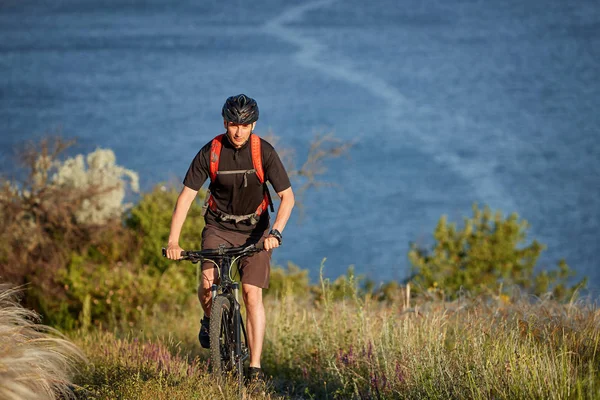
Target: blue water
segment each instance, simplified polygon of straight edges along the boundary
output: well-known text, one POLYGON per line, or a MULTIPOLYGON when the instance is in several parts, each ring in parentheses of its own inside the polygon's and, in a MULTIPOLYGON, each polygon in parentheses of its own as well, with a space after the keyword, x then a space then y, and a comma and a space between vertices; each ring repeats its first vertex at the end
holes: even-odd
POLYGON ((243 92, 257 99, 262 110, 257 133, 275 132, 282 146, 294 150, 300 162, 315 134, 333 132, 338 138, 355 143, 347 157, 329 161, 322 179, 337 185, 307 192, 302 198, 304 217, 297 211, 285 232, 285 245, 274 254, 278 263, 294 262, 317 276, 321 260, 326 257, 325 276, 336 277, 350 266, 376 280, 402 279, 409 273, 408 242, 431 243, 433 230, 442 213, 457 223, 470 214, 473 201, 519 215, 531 223, 529 236, 547 245, 539 268, 551 268, 562 257, 581 275, 589 276, 593 287, 600 287, 597 250, 600 242, 600 8, 596 1, 470 1, 356 0, 315 2, 259 0, 253 2, 187 1, 52 1, 0 0, 0 168, 6 175, 14 171, 13 145, 56 132, 79 140, 76 150, 85 153, 104 146, 116 151, 118 163, 139 172, 145 190, 162 181, 180 182, 196 150, 223 129, 219 111, 226 96, 243 92))

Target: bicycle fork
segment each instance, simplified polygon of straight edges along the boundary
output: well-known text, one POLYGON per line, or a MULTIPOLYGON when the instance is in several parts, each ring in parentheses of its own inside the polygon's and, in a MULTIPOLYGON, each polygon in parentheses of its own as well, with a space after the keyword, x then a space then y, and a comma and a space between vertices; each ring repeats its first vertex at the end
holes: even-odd
POLYGON ((233 284, 234 298, 235 298, 234 307, 233 319, 235 343, 235 353, 237 358, 242 358, 241 337, 241 316, 239 300, 239 285, 237 282, 233 284))
POLYGON ((235 340, 235 352, 237 359, 243 363, 249 356, 247 348, 242 348, 242 344, 247 341, 247 337, 243 321, 241 317, 241 308, 239 300, 239 283, 233 283, 233 291, 235 300, 233 308, 234 311, 233 316, 234 336, 235 340), (242 335, 244 340, 242 342, 242 335))

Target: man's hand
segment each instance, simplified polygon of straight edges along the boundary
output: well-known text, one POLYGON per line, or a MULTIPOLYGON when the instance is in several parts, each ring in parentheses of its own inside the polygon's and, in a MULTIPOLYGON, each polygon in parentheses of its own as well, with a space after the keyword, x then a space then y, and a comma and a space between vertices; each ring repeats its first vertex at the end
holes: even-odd
POLYGON ((278 239, 273 236, 268 236, 264 241, 264 250, 268 251, 278 247, 280 246, 278 239))
POLYGON ((168 259, 174 260, 178 260, 181 258, 181 254, 184 250, 176 243, 174 244, 169 244, 166 250, 166 254, 168 259))

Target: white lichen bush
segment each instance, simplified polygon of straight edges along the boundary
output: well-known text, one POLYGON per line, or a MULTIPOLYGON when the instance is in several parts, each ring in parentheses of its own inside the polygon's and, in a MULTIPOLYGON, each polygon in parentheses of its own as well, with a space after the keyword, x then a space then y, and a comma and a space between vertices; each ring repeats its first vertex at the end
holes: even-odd
POLYGON ((116 156, 112 150, 100 149, 88 154, 84 161, 84 155, 78 155, 63 162, 59 162, 54 166, 56 171, 52 178, 52 184, 81 189, 94 189, 96 193, 91 200, 84 200, 76 216, 78 223, 101 224, 112 218, 118 218, 128 206, 124 201, 126 195, 127 185, 134 192, 139 192, 139 178, 137 173, 116 164, 116 156))
POLYGON ((0 285, 0 399, 7 400, 16 400, 73 398, 70 381, 70 376, 78 364, 84 360, 84 356, 78 348, 53 329, 37 323, 39 317, 32 311, 24 308, 17 303, 17 297, 18 291, 6 285, 0 285))

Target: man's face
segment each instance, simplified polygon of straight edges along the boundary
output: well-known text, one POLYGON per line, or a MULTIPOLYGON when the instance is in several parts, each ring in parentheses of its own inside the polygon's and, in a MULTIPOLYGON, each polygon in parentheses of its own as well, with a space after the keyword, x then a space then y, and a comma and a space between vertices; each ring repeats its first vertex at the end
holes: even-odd
POLYGON ((227 134, 230 141, 234 146, 234 147, 239 148, 245 144, 253 130, 256 123, 248 124, 237 124, 230 122, 224 121, 224 125, 227 131, 227 134))

